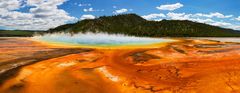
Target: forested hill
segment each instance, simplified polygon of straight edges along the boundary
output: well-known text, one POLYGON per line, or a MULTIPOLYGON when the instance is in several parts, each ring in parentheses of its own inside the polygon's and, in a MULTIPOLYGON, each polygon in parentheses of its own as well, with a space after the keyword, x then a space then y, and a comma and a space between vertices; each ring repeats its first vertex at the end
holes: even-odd
POLYGON ((45 32, 43 31, 36 31, 22 30, 0 30, 0 37, 30 37, 34 35, 35 34, 40 34, 45 32))
POLYGON ((221 27, 213 26, 206 24, 200 23, 184 20, 172 20, 152 21, 148 21, 139 16, 135 14, 122 14, 124 15, 106 16, 100 17, 96 19, 91 19, 83 20, 73 24, 69 24, 63 25, 53 29, 50 29, 49 32, 57 32, 62 31, 75 33, 82 32, 98 32, 117 33, 129 35, 139 36, 160 37, 164 36, 175 37, 227 37, 238 37, 240 36, 240 32, 235 30, 222 28, 221 27))

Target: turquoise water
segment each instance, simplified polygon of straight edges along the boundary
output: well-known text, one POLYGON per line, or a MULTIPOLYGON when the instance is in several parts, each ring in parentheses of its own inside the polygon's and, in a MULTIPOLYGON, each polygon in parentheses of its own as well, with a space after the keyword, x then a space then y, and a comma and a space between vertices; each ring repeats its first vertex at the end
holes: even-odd
POLYGON ((39 40, 50 42, 61 43, 78 45, 103 46, 111 46, 128 45, 142 45, 158 43, 166 42, 170 42, 175 41, 170 39, 156 38, 152 38, 140 37, 128 36, 119 34, 115 34, 97 33, 81 33, 72 35, 67 33, 56 33, 54 34, 48 34, 41 36, 42 35, 35 36, 32 38, 39 40))

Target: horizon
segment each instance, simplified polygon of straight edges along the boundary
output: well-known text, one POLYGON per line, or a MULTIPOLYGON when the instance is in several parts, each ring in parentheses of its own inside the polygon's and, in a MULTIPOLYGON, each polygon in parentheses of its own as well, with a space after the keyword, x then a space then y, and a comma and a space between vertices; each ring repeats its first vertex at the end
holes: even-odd
POLYGON ((137 1, 117 0, 105 0, 101 1, 93 0, 10 0, 6 1, 1 1, 0 4, 0 29, 7 30, 45 30, 56 27, 61 25, 70 23, 74 23, 81 20, 88 19, 93 19, 97 18, 101 16, 108 16, 122 14, 126 14, 133 13, 138 15, 147 20, 160 21, 164 19, 169 20, 187 20, 217 26, 224 28, 228 28, 236 30, 240 30, 240 15, 238 11, 240 7, 236 7, 239 5, 240 1, 235 0, 235 2, 227 0, 223 0, 220 4, 218 0, 206 1, 207 0, 202 1, 200 0, 192 1, 183 0, 179 1, 175 0, 168 1, 170 0, 147 0, 143 0, 136 2, 137 1), (214 2, 214 6, 212 5, 214 2))
MULTIPOLYGON (((32 29, 28 30, 14 29, 1 29, 0 27, 0 31, 29 31, 38 32, 43 31, 43 32, 47 31, 51 29, 52 29, 54 28, 50 28, 45 30, 30 30, 32 29)), ((94 19, 97 19, 101 17, 108 17, 122 15, 134 14, 138 16, 143 18, 144 19, 142 16, 138 15, 134 13, 125 13, 127 14, 122 14, 112 15, 106 16, 102 15, 104 16, 95 17, 94 19)), ((191 20, 187 20, 186 18, 186 20, 182 20, 168 19, 163 19, 156 22, 158 22, 164 21, 165 20, 172 21, 176 20, 174 21, 189 21, 197 23, 201 23, 201 22, 191 20)), ((240 31, 240 28, 239 30, 237 29, 238 30, 230 28, 225 28, 220 26, 216 26, 218 27, 225 29, 229 29, 237 31, 240 31)), ((80 21, 83 21, 81 20, 77 21, 76 22, 63 24, 63 25, 70 24, 74 24, 80 21)), ((212 26, 214 26, 216 25, 206 24, 208 23, 203 23, 204 24, 212 26)), ((147 21, 155 21, 153 20, 149 20, 145 19, 147 21)), ((58 26, 63 26, 61 25, 60 25, 58 26)), ((84 18, 83 20, 85 20, 84 18)))

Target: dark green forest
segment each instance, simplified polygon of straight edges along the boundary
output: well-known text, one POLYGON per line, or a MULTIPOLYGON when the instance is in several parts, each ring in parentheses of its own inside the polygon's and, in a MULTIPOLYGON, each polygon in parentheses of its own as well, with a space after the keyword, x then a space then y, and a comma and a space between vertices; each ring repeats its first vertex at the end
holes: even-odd
POLYGON ((32 31, 20 30, 0 30, 0 37, 30 37, 34 35, 34 33, 38 33, 36 31, 32 31))
POLYGON ((83 20, 73 24, 69 24, 63 25, 53 29, 48 30, 48 32, 69 32, 74 33, 83 32, 101 32, 118 34, 122 34, 138 36, 159 37, 239 37, 240 35, 240 31, 213 26, 207 24, 194 22, 186 20, 170 20, 154 21, 150 21, 146 20, 139 16, 135 14, 123 14, 121 15, 107 16, 103 16, 96 19, 91 19, 83 20))

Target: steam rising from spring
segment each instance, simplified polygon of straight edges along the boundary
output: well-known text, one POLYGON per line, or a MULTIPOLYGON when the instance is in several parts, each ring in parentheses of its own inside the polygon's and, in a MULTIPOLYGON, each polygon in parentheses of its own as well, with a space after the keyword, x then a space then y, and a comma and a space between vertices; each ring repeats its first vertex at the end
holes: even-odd
POLYGON ((54 42, 70 44, 88 45, 99 46, 105 46, 124 45, 128 45, 145 44, 150 44, 154 43, 169 42, 174 40, 158 38, 153 38, 141 37, 129 36, 120 34, 116 34, 98 33, 80 33, 76 34, 64 33, 52 33, 54 34, 37 35, 32 38, 44 41, 53 42, 54 42))

